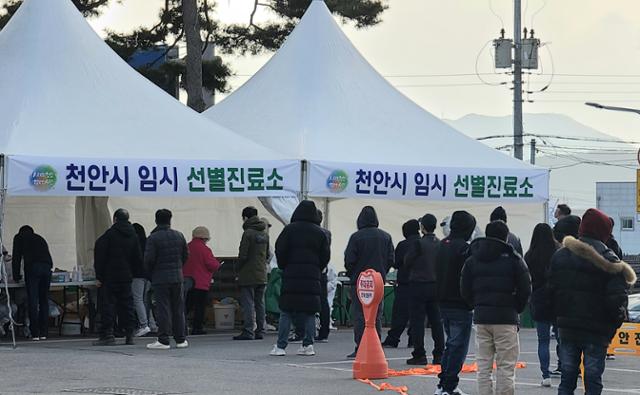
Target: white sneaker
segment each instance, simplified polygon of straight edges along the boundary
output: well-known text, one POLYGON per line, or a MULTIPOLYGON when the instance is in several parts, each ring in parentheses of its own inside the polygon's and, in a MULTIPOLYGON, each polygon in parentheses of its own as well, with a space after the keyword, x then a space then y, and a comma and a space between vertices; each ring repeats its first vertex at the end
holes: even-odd
POLYGON ((38 341, 41 339, 38 337, 33 337, 32 340, 34 341, 38 341))
POLYGON ((38 339, 40 339, 42 341, 48 339, 46 337, 42 336, 38 339))
POLYGON ((185 340, 181 343, 177 343, 176 346, 176 348, 182 349, 190 347, 189 346, 189 344, 187 340, 185 340))
POLYGON ((151 332, 151 330, 148 325, 144 327, 140 328, 134 333, 135 338, 136 337, 141 337, 151 332))
POLYGON ((274 356, 284 356, 286 355, 286 351, 285 350, 280 348, 276 345, 275 344, 269 355, 274 356))
POLYGON ((442 395, 443 391, 443 387, 439 385, 437 385, 437 387, 434 393, 434 395, 442 395))
POLYGON ((450 392, 444 391, 443 390, 442 395, 469 395, 461 390, 460 388, 456 388, 456 389, 450 392))
POLYGON ((549 378, 543 378, 542 383, 541 381, 541 386, 544 387, 551 387, 551 379, 549 378))
POLYGON ((302 346, 298 349, 297 354, 297 355, 308 356, 314 356, 315 354, 314 348, 313 345, 310 345, 306 346, 302 346))
POLYGON ((146 345, 147 349, 158 350, 166 350, 170 349, 170 345, 166 345, 161 343, 158 341, 146 345))

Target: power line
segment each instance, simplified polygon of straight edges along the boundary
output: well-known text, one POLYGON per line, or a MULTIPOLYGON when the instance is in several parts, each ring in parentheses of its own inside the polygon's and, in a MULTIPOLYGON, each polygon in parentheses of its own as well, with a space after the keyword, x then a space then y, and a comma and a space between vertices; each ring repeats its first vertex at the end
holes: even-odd
MULTIPOLYGON (((612 139, 592 138, 588 137, 566 136, 555 135, 545 134, 527 133, 523 133, 523 136, 532 137, 547 138, 551 138, 563 140, 580 141, 607 142, 611 143, 628 144, 640 144, 640 141, 628 141, 616 139, 612 139)), ((493 139, 498 138, 509 138, 513 135, 501 134, 499 135, 492 135, 476 138, 476 140, 481 141, 493 139)))

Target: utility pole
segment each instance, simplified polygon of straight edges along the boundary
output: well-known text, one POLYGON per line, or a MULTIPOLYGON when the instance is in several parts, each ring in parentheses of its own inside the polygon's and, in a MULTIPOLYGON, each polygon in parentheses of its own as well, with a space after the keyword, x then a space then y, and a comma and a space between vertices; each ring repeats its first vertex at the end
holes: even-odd
POLYGON ((513 118, 514 134, 514 154, 517 159, 523 160, 523 131, 522 108, 522 39, 521 16, 521 0, 514 0, 514 42, 515 46, 514 53, 514 110, 513 118))
POLYGON ((535 165, 536 161, 536 139, 531 139, 530 142, 530 163, 531 165, 535 165))

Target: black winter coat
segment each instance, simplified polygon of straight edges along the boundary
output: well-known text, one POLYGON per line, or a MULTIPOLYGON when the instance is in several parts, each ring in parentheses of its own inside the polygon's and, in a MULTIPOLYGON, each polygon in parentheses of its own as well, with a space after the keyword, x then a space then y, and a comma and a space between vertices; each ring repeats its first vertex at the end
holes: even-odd
POLYGON ((531 294, 531 280, 527 266, 521 257, 512 246, 498 239, 490 238, 478 238, 471 243, 471 256, 466 262, 462 272, 460 284, 461 295, 469 305, 474 306, 474 323, 492 325, 518 325, 518 314, 524 311, 531 294))
POLYGON ((384 280, 388 271, 394 264, 394 249, 391 236, 386 232, 378 228, 379 223, 375 211, 369 207, 364 207, 357 220, 358 231, 351 235, 345 251, 345 269, 352 282, 355 283, 359 274, 368 269, 373 269, 381 274, 384 280))
POLYGON ((409 279, 410 271, 406 267, 404 263, 406 255, 410 247, 413 243, 418 241, 420 238, 418 234, 412 235, 403 240, 399 242, 395 249, 395 257, 393 266, 397 272, 397 284, 409 284, 409 279))
POLYGON ((182 283, 183 279, 182 268, 188 257, 188 250, 187 243, 182 233, 175 230, 171 229, 169 225, 158 225, 151 233, 147 240, 144 256, 144 262, 151 275, 151 280, 153 285, 182 283))
POLYGON ((540 251, 536 254, 530 251, 526 253, 524 258, 530 273, 532 284, 532 294, 530 300, 530 310, 533 320, 540 322, 552 322, 553 318, 549 313, 545 306, 546 302, 546 294, 547 284, 551 266, 551 261, 553 254, 557 251, 559 244, 557 244, 552 251, 540 251))
POLYGON ((409 277, 410 283, 436 283, 436 258, 440 242, 434 234, 427 234, 421 238, 413 241, 405 258, 405 263, 406 269, 410 272, 409 277))
POLYGON ((30 226, 23 226, 18 233, 14 237, 13 241, 12 264, 12 272, 14 281, 21 281, 21 277, 20 270, 22 261, 24 260, 24 273, 28 275, 29 272, 34 269, 34 265, 39 264, 46 266, 50 269, 53 265, 48 245, 45 239, 41 236, 35 233, 30 226))
POLYGON ((627 263, 619 260, 617 256, 600 241, 585 237, 578 239, 568 236, 563 239, 564 248, 557 251, 552 259, 549 287, 550 306, 560 332, 561 339, 607 345, 627 315, 628 296, 627 288, 636 282, 636 273, 627 263))
POLYGON ((328 263, 330 258, 329 242, 325 233, 321 227, 316 224, 317 209, 312 201, 303 201, 295 210, 290 224, 285 227, 277 239, 275 246, 275 252, 279 267, 282 271, 282 284, 279 305, 281 310, 288 312, 301 312, 314 313, 320 311, 322 290, 321 273, 328 263))
POLYGON ((136 273, 144 272, 143 267, 142 253, 140 247, 138 237, 132 225, 127 221, 119 221, 114 224, 101 236, 96 240, 94 250, 94 267, 96 275, 96 279, 104 283, 122 283, 131 282, 135 272, 136 273))

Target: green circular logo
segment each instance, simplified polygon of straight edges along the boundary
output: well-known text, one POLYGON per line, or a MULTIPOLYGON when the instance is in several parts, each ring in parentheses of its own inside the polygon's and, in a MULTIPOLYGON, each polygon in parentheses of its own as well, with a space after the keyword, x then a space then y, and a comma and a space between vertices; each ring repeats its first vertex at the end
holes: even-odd
POLYGON ((48 165, 40 165, 31 173, 30 178, 30 183, 36 191, 43 192, 50 190, 54 187, 57 181, 57 172, 52 166, 48 165))
POLYGON ((328 190, 334 193, 341 193, 347 188, 348 184, 348 176, 346 172, 342 170, 334 170, 327 179, 326 183, 328 190))

